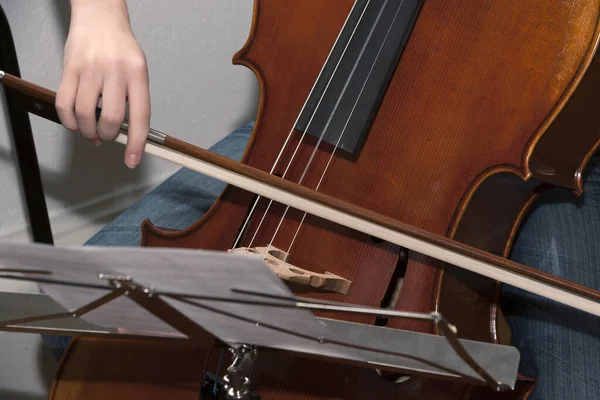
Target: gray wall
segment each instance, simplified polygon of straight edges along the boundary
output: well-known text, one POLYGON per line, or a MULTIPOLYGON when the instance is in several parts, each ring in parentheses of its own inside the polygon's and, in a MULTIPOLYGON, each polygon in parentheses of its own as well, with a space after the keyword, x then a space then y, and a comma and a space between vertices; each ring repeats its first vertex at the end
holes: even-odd
MULTIPOLYGON (((133 29, 147 56, 151 79, 152 127, 205 148, 211 145, 242 124, 255 117, 258 98, 258 84, 252 72, 244 67, 231 65, 232 55, 245 44, 251 25, 253 2, 249 0, 128 0, 133 29)), ((179 167, 162 160, 147 157, 136 171, 130 171, 123 163, 123 146, 109 142, 97 148, 57 125, 32 116, 33 127, 53 228, 58 244, 80 244, 117 213, 124 209, 179 167)), ((60 84, 63 47, 68 32, 69 14, 69 0, 0 0, 12 26, 23 77, 53 90, 60 84)), ((0 333, 0 399, 44 399, 56 365, 37 335, 0 333)), ((0 240, 30 240, 9 137, 4 104, 0 98, 0 190, 0 240)), ((0 280, 0 290, 22 291, 36 289, 30 285, 16 285, 12 282, 0 280)))

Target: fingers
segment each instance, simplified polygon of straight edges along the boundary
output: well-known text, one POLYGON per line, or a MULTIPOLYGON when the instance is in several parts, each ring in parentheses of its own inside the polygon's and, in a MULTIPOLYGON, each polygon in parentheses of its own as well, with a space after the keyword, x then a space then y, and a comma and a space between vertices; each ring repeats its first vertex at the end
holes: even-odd
POLYGON ((66 128, 73 131, 78 131, 78 126, 75 114, 75 101, 78 89, 79 81, 79 74, 77 69, 68 66, 64 68, 62 80, 58 89, 55 102, 57 113, 62 125, 66 128))
POLYGON ((150 127, 150 100, 148 71, 144 56, 129 59, 129 65, 99 69, 91 65, 81 70, 66 67, 56 100, 56 109, 62 124, 68 129, 79 132, 81 135, 97 144, 102 140, 114 140, 118 134, 125 117, 127 99, 129 104, 129 129, 124 161, 128 167, 135 168, 141 160, 150 127), (98 120, 96 112, 100 95, 102 95, 102 110, 98 120))
POLYGON ((117 137, 120 128, 125 116, 126 90, 126 85, 123 77, 116 73, 112 73, 106 77, 102 91, 102 111, 97 126, 97 134, 101 140, 113 140, 117 137))
POLYGON ((102 87, 102 76, 95 74, 93 70, 86 69, 81 76, 77 92, 75 103, 75 115, 80 134, 85 137, 91 140, 99 140, 96 127, 97 126, 96 113, 98 102, 102 87))
POLYGON ((98 11, 107 11, 103 8, 97 9, 98 3, 90 2, 90 9, 78 8, 82 13, 77 18, 81 23, 72 23, 65 47, 63 77, 56 98, 56 109, 62 125, 71 130, 79 132, 82 136, 100 145, 101 140, 111 141, 117 137, 125 117, 127 103, 129 103, 129 129, 127 143, 125 150, 125 164, 131 168, 135 168, 141 160, 150 127, 150 103, 148 70, 145 55, 133 36, 126 15, 119 13, 101 16, 96 15, 98 11), (97 112, 100 95, 102 98, 102 109, 99 116, 97 112))
POLYGON ((125 161, 128 166, 135 167, 141 159, 149 129, 150 107, 146 58, 132 31, 127 8, 124 1, 77 1, 72 4, 69 32, 64 49, 63 64, 64 72, 62 81, 57 94, 56 106, 62 125, 71 130, 78 131, 81 135, 98 143, 102 140, 114 140, 118 134, 120 126, 124 119, 127 98, 130 104, 129 136, 125 150, 125 161), (102 96, 102 110, 99 117, 96 112, 100 96, 102 96))
POLYGON ((125 153, 125 163, 130 168, 135 168, 139 163, 143 154, 147 137, 149 132, 150 118, 151 111, 149 89, 149 81, 147 68, 145 62, 140 61, 131 65, 128 83, 129 119, 128 138, 125 153))

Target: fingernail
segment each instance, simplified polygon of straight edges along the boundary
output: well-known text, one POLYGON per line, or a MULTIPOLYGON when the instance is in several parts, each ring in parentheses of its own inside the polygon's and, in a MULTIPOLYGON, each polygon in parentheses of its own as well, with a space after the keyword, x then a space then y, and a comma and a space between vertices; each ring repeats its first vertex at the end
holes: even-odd
POLYGON ((133 169, 139 164, 140 158, 138 154, 134 153, 133 153, 129 155, 126 160, 126 164, 129 168, 133 169))
POLYGON ((92 139, 92 144, 95 146, 99 146, 102 142, 98 139, 94 139, 93 141, 92 139))

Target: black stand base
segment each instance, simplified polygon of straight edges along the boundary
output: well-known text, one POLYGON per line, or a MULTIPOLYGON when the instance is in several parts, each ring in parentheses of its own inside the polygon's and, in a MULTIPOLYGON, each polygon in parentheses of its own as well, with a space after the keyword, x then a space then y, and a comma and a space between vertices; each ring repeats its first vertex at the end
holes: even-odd
MULTIPOLYGON (((26 205, 33 241, 39 243, 54 244, 41 177, 29 116, 24 104, 20 103, 18 93, 5 87, 5 99, 10 127, 11 137, 14 148, 22 191, 26 205)), ((21 77, 14 41, 8 20, 0 4, 0 69, 17 77, 21 77)))

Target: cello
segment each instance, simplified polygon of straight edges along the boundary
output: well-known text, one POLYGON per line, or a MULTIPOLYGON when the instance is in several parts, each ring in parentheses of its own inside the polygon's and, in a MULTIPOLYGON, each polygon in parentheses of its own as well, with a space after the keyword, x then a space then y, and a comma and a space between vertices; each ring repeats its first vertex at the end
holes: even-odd
MULTIPOLYGON (((234 56, 234 62, 252 68, 261 84, 261 102, 254 132, 241 162, 415 227, 506 257, 521 220, 539 192, 555 187, 582 192, 581 172, 599 142, 594 128, 598 66, 593 63, 600 27, 599 1, 532 2, 457 0, 394 1, 360 0, 255 0, 252 30, 245 46, 234 56), (569 131, 577 118, 580 130, 575 140, 569 131)), ((294 292, 307 298, 418 312, 438 310, 457 327, 462 338, 508 344, 509 338, 498 303, 499 283, 377 238, 258 197, 252 193, 229 185, 204 217, 184 231, 172 231, 144 222, 142 246, 261 251, 302 271, 333 274, 347 284, 343 290, 326 290, 288 282, 294 292)), ((206 365, 214 368, 219 352, 184 344, 168 345, 159 341, 77 338, 70 344, 53 383, 50 398, 199 398, 206 365)), ((487 388, 419 377, 382 376, 374 371, 278 355, 265 355, 252 373, 253 390, 266 399, 319 398, 361 399, 365 398, 426 399, 526 398, 534 388, 534 380, 523 376, 512 393, 497 393, 487 388)), ((436 334, 428 323, 349 316, 351 321, 436 334)), ((318 313, 332 319, 340 316, 318 313)))

